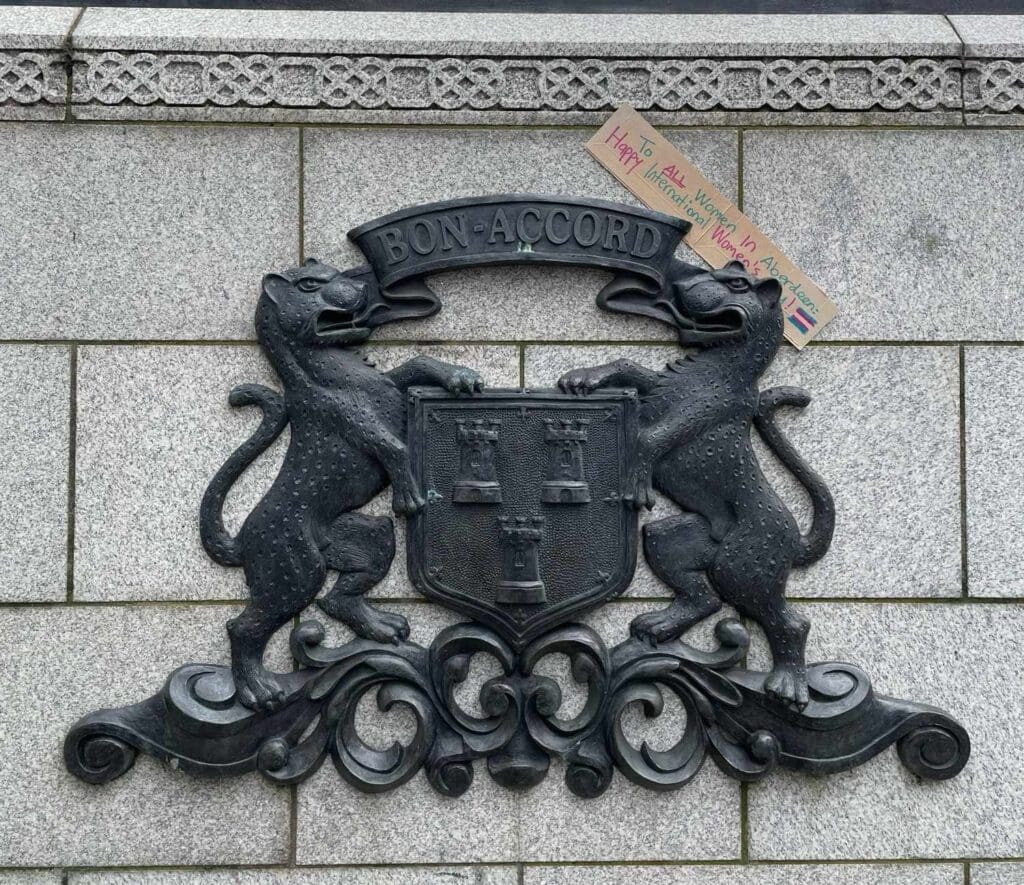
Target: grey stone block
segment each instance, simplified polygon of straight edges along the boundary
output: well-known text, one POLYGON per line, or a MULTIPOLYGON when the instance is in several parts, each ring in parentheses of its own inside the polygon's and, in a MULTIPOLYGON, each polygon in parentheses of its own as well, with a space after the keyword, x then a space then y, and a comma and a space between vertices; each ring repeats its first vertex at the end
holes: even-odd
MULTIPOLYGON (((643 117, 656 126, 741 126, 745 127, 776 126, 866 127, 872 126, 949 127, 961 125, 963 116, 961 111, 953 108, 959 107, 959 100, 952 96, 940 106, 927 110, 915 109, 915 103, 908 101, 897 110, 886 110, 876 107, 870 110, 840 109, 805 110, 801 109, 781 110, 762 109, 749 111, 733 110, 663 112, 659 111, 646 112, 643 117)), ((603 123, 608 117, 594 115, 594 120, 603 123)), ((954 88, 959 81, 957 76, 950 85, 954 88)))
POLYGON ((17 49, 57 49, 61 48, 81 7, 70 6, 33 7, 0 5, 0 49, 12 48, 17 49))
MULTIPOLYGON (((232 599, 246 593, 241 571, 216 566, 201 549, 198 533, 198 507, 207 483, 232 451, 252 433, 259 421, 258 409, 231 409, 226 398, 237 383, 254 382, 279 385, 256 346, 170 346, 86 346, 80 350, 77 459, 75 597, 82 600, 232 599)), ((419 347, 376 345, 368 349, 384 370, 420 353, 475 367, 491 386, 518 386, 518 348, 503 346, 419 347)), ((228 529, 235 532, 274 479, 286 446, 286 433, 242 477, 228 497, 225 513, 228 529)), ((399 551, 390 576, 377 593, 402 596, 415 595, 405 574, 404 553, 399 551)), ((372 503, 373 512, 390 513, 387 500, 372 503)))
MULTIPOLYGON (((799 414, 789 409, 779 413, 778 422, 811 465, 827 479, 837 503, 837 527, 832 546, 825 558, 808 568, 794 571, 789 584, 790 595, 874 597, 953 596, 960 593, 960 493, 959 484, 958 357, 955 348, 855 347, 812 347, 800 353, 785 345, 761 386, 794 385, 809 389, 813 403, 799 414), (893 391, 899 391, 898 405, 892 403, 893 391)), ((524 366, 527 385, 548 386, 569 369, 625 357, 657 370, 684 351, 666 346, 527 346, 524 366)), ((804 527, 811 519, 809 501, 799 485, 755 437, 755 446, 770 479, 804 527)), ((640 562, 631 592, 640 595, 668 595, 669 590, 640 562)), ((666 500, 645 521, 665 515, 675 509, 666 500)))
POLYGON ((940 16, 864 15, 784 15, 748 17, 713 15, 697 25, 721 34, 722 45, 735 54, 757 51, 805 55, 845 55, 854 53, 885 56, 932 55, 955 55, 959 53, 960 44, 955 32, 940 16), (739 38, 742 48, 735 46, 731 34, 739 38))
MULTIPOLYGON (((566 790, 561 765, 555 764, 543 784, 526 794, 514 794, 496 785, 478 760, 473 786, 460 799, 446 799, 433 792, 422 775, 394 792, 371 796, 358 793, 343 783, 328 765, 299 788, 297 850, 300 864, 447 863, 530 861, 719 859, 739 857, 739 787, 717 771, 709 759, 704 771, 680 793, 655 793, 639 788, 617 775, 608 793, 596 800, 579 800, 566 790), (680 802, 703 809, 702 815, 679 815, 680 802), (343 830, 347 838, 335 838, 343 830)), ((381 714, 367 702, 358 728, 366 740, 376 746, 389 746, 396 738, 408 741, 412 734, 412 719, 405 714, 381 714)), ((441 628, 462 618, 455 613, 426 604, 386 606, 409 617, 413 640, 428 645, 441 628)), ((667 703, 665 715, 650 723, 634 712, 623 722, 629 735, 660 748, 671 744, 682 724, 672 703, 667 703)), ((613 603, 585 618, 610 646, 625 639, 629 620, 652 605, 613 603)), ((583 700, 557 661, 544 661, 544 672, 557 678, 565 693, 562 715, 574 715, 583 700)), ((473 709, 476 690, 490 672, 476 663, 465 688, 459 695, 467 709, 473 709)), ((691 641, 705 647, 710 640, 711 623, 692 630, 691 641)), ((331 642, 345 641, 347 631, 335 624, 326 624, 331 642)))
MULTIPOLYGON (((995 127, 1004 128, 1024 126, 1024 113, 1001 112, 995 113, 981 112, 969 112, 964 114, 965 123, 967 127, 995 127)), ((1024 91, 1021 91, 1021 100, 1024 101, 1024 91)))
MULTIPOLYGON (((474 867, 440 867, 422 868, 404 867, 400 869, 351 867, 342 869, 277 869, 269 870, 249 869, 197 871, 169 870, 118 872, 71 872, 68 885, 454 885, 515 885, 518 876, 514 867, 474 867)), ((0 873, 0 883, 5 882, 0 873)))
POLYGON ((282 863, 288 859, 289 793, 255 776, 219 781, 191 778, 141 755, 132 771, 103 788, 84 784, 65 771, 62 755, 63 735, 81 715, 101 707, 132 703, 158 690, 169 671, 187 661, 225 662, 228 648, 222 624, 235 610, 232 606, 67 606, 0 608, 0 640, 7 660, 17 665, 5 667, 4 701, 0 708, 0 772, 5 788, 0 794, 0 865, 42 866, 236 864, 282 863))
MULTIPOLYGON (((598 127, 608 119, 608 111, 568 110, 448 110, 309 106, 305 107, 283 107, 246 104, 241 101, 231 106, 192 103, 179 105, 133 103, 128 100, 114 105, 94 101, 73 104, 73 115, 76 120, 131 121, 378 124, 445 125, 472 124, 563 127, 570 125, 598 127)), ((644 117, 653 125, 661 127, 682 126, 725 127, 746 126, 873 126, 960 127, 963 122, 963 112, 959 109, 960 79, 958 74, 949 76, 953 103, 926 110, 915 109, 915 102, 909 100, 898 110, 733 110, 644 110, 644 117)), ((144 96, 144 85, 139 82, 139 96, 144 96)), ((918 77, 925 80, 927 71, 921 70, 918 77)), ((196 56, 204 61, 208 56, 196 56)))
MULTIPOLYGON (((739 787, 718 771, 709 759, 697 777, 678 792, 655 792, 636 785, 617 774, 611 788, 598 799, 581 799, 570 793, 564 782, 564 765, 553 763, 547 779, 519 801, 520 857, 528 861, 627 861, 708 860, 737 859, 740 851, 739 787), (701 808, 701 815, 687 814, 686 809, 701 808)), ((672 744, 668 742, 658 745, 661 750, 672 744)))
MULTIPOLYGON (((865 669, 879 693, 942 706, 965 726, 972 739, 972 757, 958 777, 945 781, 920 781, 902 766, 892 748, 855 770, 823 778, 783 772, 749 788, 749 847, 751 859, 815 859, 1018 857, 1024 852, 1024 823, 1016 809, 1024 772, 1024 760, 1019 752, 1019 712, 1024 706, 1024 687, 1019 677, 1019 638, 1024 628, 1024 607, 1018 605, 929 603, 820 603, 801 606, 812 621, 807 659, 849 661, 865 669)), ((760 638, 750 654, 752 666, 767 666, 767 654, 760 638)))
MULTIPOLYGON (((805 410, 781 410, 776 420, 809 463, 827 479, 836 501, 837 524, 831 549, 820 562, 794 572, 788 588, 793 596, 912 597, 959 596, 961 587, 959 439, 959 376, 957 351, 951 347, 829 347, 812 347, 800 353, 786 346, 763 380, 764 386, 793 385, 809 390, 813 400, 805 410)), ((758 447, 768 474, 804 527, 812 515, 806 495, 787 471, 762 447, 758 447)))
MULTIPOLYGON (((230 389, 241 382, 256 382, 276 386, 274 375, 255 346, 82 347, 79 352, 76 479, 75 598, 80 600, 169 599, 228 599, 244 595, 245 587, 240 571, 216 566, 200 547, 197 510, 206 485, 227 457, 259 425, 258 409, 234 409, 227 403, 230 389)), ((229 497, 225 512, 229 530, 235 531, 272 482, 287 440, 283 437, 241 477, 229 497)))
MULTIPOLYGON (((355 225, 411 204, 490 193, 525 192, 591 196, 637 205, 637 200, 583 150, 587 133, 580 131, 461 131, 422 129, 392 130, 315 130, 305 133, 305 252, 342 265, 361 261, 358 251, 344 240, 344 233, 355 225), (395 176, 414 155, 418 160, 415 176, 395 176)), ((384 334, 399 338, 486 339, 533 339, 668 338, 671 330, 653 322, 600 313, 593 299, 611 275, 592 269, 506 267, 465 270, 429 278, 445 305, 441 313, 426 321, 384 327, 384 334)), ((667 135, 726 195, 736 195, 736 137, 734 132, 669 131, 667 135)))
POLYGON ((1024 134, 1016 132, 875 132, 757 132, 744 135, 744 204, 747 214, 813 279, 839 304, 839 316, 823 331, 824 338, 889 340, 982 339, 1015 340, 1024 335, 1024 319, 1010 307, 1024 292, 1024 273, 1013 259, 1019 228, 1017 218, 1024 195, 1024 134))
POLYGON ((963 878, 962 867, 950 864, 846 864, 745 866, 724 864, 704 866, 606 867, 527 867, 524 876, 524 885, 617 885, 640 881, 647 885, 819 885, 826 882, 832 885, 961 885, 963 878))
POLYGON ((948 18, 962 39, 965 55, 974 57, 993 58, 1000 57, 1010 59, 1024 57, 1024 15, 953 15, 948 18))
POLYGON ((479 766, 471 791, 456 799, 442 797, 431 788, 422 773, 394 791, 378 794, 362 794, 342 781, 330 763, 299 788, 297 847, 297 859, 300 864, 355 864, 515 862, 516 858, 516 797, 493 782, 479 766))
POLYGON ((1024 561, 1019 548, 1020 527, 1024 518, 1020 490, 1024 481, 1024 466, 1020 454, 1024 439, 1024 418, 1021 414, 1021 401, 1024 396, 1024 350, 1007 347, 970 347, 965 350, 965 378, 968 566, 969 591, 972 596, 1024 596, 1024 561))
POLYGON ((60 885, 62 880, 59 872, 55 871, 0 871, 0 885, 60 885))
POLYGON ((52 126, 0 125, 0 152, 20 174, 5 178, 0 194, 0 227, 16 233, 0 240, 0 261, 7 270, 0 292, 0 326, 10 338, 251 338, 252 313, 263 273, 296 263, 298 236, 298 135, 289 130, 184 127, 52 126))
POLYGON ((0 400, 5 404, 0 416, 0 561, 0 601, 35 601, 64 599, 66 594, 67 526, 67 491, 70 417, 70 355, 67 347, 0 345, 0 400))
POLYGON ((1024 863, 972 863, 971 868, 971 885, 1024 885, 1024 863))
POLYGON ((376 52, 392 54, 414 50, 435 55, 483 52, 594 57, 623 55, 744 56, 765 54, 841 56, 855 54, 897 56, 920 54, 959 56, 960 42, 942 16, 775 15, 749 16, 697 15, 664 15, 643 19, 627 15, 537 15, 465 14, 456 19, 421 13, 363 13, 321 12, 297 16, 284 12, 89 9, 76 29, 73 37, 75 48, 213 51, 306 52, 376 52))

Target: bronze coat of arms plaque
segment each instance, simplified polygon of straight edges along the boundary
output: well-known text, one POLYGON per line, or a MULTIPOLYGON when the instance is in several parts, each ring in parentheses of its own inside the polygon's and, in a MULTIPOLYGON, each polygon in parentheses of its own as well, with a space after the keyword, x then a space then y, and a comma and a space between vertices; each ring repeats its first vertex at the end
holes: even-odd
POLYGON ((758 781, 780 766, 817 773, 845 771, 895 744, 902 763, 923 779, 953 778, 970 758, 970 739, 957 720, 933 706, 876 695, 865 672, 849 663, 805 661, 809 621, 785 599, 787 576, 827 555, 837 516, 828 485, 796 451, 774 419, 778 410, 806 407, 811 395, 794 387, 761 388, 759 382, 783 340, 779 281, 755 278, 739 263, 708 271, 674 257, 687 222, 622 204, 536 195, 496 195, 410 208, 367 223, 349 233, 371 264, 342 271, 314 259, 264 278, 256 308, 256 335, 282 390, 246 383, 229 392, 232 407, 258 409, 263 419, 211 479, 199 511, 200 538, 209 557, 245 577, 249 602, 227 625, 232 665, 188 664, 171 673, 161 691, 135 705, 92 712, 73 725, 63 746, 67 768, 86 782, 102 784, 126 773, 140 750, 194 775, 232 776, 255 770, 277 783, 301 782, 329 758, 348 783, 370 793, 395 788, 421 771, 442 794, 459 795, 471 786, 476 759, 506 788, 527 789, 546 777, 552 758, 564 761, 567 787, 584 798, 607 790, 616 772, 652 790, 677 789, 693 778, 709 754, 730 777, 758 781), (502 263, 563 264, 601 267, 614 275, 595 298, 601 309, 653 319, 672 327, 683 350, 659 372, 625 360, 569 370, 544 390, 487 390, 475 370, 419 356, 383 373, 358 349, 380 324, 424 318, 442 307, 422 277, 441 270, 502 263), (410 641, 408 620, 367 598, 394 565, 395 522, 363 508, 388 489, 395 514, 407 521, 408 572, 422 595, 470 618, 441 630, 428 647, 410 641), (672 597, 670 605, 638 615, 612 646, 583 620, 586 612, 627 590, 641 545, 646 563, 672 597), (288 428, 290 441, 278 477, 236 534, 225 527, 222 506, 235 480, 288 428), (412 741, 379 750, 359 737, 357 707, 370 694, 382 709, 405 706, 418 722, 412 741), (687 714, 678 741, 665 751, 629 742, 622 714, 635 704, 650 718, 661 714, 668 693, 687 714), (813 508, 809 527, 801 528, 761 471, 750 437, 756 433, 803 487, 813 508), (263 661, 268 640, 313 604, 352 631, 352 640, 332 648, 319 621, 305 619, 290 631, 295 671, 275 673, 263 661), (680 637, 725 604, 764 630, 773 662, 768 672, 744 667, 750 636, 740 619, 725 617, 714 626, 715 648, 695 648, 680 637), (560 653, 587 700, 571 718, 562 713, 563 689, 539 664, 560 653), (457 697, 475 655, 489 655, 499 671, 480 688, 478 708, 466 710, 457 697), (666 508, 638 530, 638 515, 658 494, 666 508))

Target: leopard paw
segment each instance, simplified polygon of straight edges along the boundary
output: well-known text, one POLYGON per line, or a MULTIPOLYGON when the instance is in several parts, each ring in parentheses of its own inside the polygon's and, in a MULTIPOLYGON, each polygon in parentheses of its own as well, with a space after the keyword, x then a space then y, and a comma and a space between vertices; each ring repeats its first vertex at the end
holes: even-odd
POLYGON ((408 621, 402 616, 395 613, 382 611, 369 604, 362 596, 353 596, 327 597, 317 601, 323 611, 347 625, 358 637, 383 643, 398 644, 408 638, 410 631, 408 621))
POLYGON ((271 712, 284 704, 286 692, 278 676, 260 665, 255 665, 234 670, 233 674, 237 699, 247 708, 259 711, 271 712))
POLYGON ((633 620, 630 625, 630 632, 633 637, 652 645, 677 638, 688 626, 685 620, 670 607, 665 609, 640 615, 633 620))
POLYGON ((399 515, 411 515, 423 509, 427 503, 426 499, 420 492, 416 484, 410 476, 401 482, 392 485, 392 510, 399 515))
POLYGON ((471 369, 460 367, 455 367, 445 377, 443 383, 447 391, 454 394, 465 393, 480 393, 484 386, 484 382, 480 375, 471 369))
POLYGON ((605 374, 595 369, 576 369, 562 375, 557 382, 558 386, 563 392, 578 395, 586 395, 600 388, 607 380, 605 374))
POLYGON ((809 694, 806 677, 806 668, 793 664, 777 664, 765 679, 764 689, 767 694, 779 700, 790 704, 800 710, 804 709, 809 702, 809 694))

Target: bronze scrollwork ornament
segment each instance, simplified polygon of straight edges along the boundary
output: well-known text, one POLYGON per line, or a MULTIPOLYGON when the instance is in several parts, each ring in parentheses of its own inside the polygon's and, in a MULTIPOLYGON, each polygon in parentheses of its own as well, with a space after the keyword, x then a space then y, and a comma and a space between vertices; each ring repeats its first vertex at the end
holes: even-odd
POLYGON ((265 277, 256 311, 256 333, 284 392, 249 383, 230 391, 232 406, 260 408, 263 422, 214 475, 200 507, 200 530, 205 550, 219 565, 242 568, 251 596, 243 611, 228 622, 232 666, 189 664, 172 673, 159 693, 135 705, 90 713, 73 726, 64 743, 67 768, 86 782, 105 783, 125 773, 141 750, 194 774, 229 776, 257 770, 272 781, 291 784, 309 777, 329 755, 343 778, 362 791, 397 788, 422 769, 436 790, 455 797, 470 788, 476 758, 506 788, 529 788, 544 779, 553 756, 565 760, 567 787, 581 797, 596 797, 609 787, 615 770, 652 790, 678 789, 695 775, 709 752, 726 774, 750 782, 781 766, 820 774, 850 769, 895 743, 903 765, 924 779, 952 778, 966 765, 971 745, 963 726, 938 708, 874 694, 866 673, 849 663, 805 663, 808 621, 785 602, 789 570, 821 559, 831 543, 835 513, 829 489, 775 425, 776 411, 810 402, 803 389, 757 386, 783 340, 779 282, 753 278, 737 263, 709 272, 674 258, 687 222, 620 204, 529 195, 500 195, 426 205, 388 215, 349 232, 370 263, 344 272, 317 261, 265 277), (615 274, 596 299, 602 309, 653 318, 674 327, 685 352, 658 373, 624 360, 565 373, 551 390, 485 390, 475 370, 420 356, 382 373, 357 349, 380 324, 429 316, 441 305, 422 277, 443 270, 499 263, 550 263, 597 266, 615 274), (367 595, 389 572, 395 552, 393 519, 360 510, 389 486, 395 512, 407 520, 408 574, 422 595, 472 619, 441 630, 428 647, 410 641, 407 619, 368 602, 367 595), (612 648, 577 616, 623 593, 632 581, 640 539, 649 567, 675 594, 669 607, 634 618, 629 637, 612 648), (235 536, 226 531, 220 512, 232 483, 287 427, 291 433, 281 472, 235 536), (724 602, 764 629, 774 662, 769 673, 743 667, 750 637, 740 620, 725 617, 715 625, 716 648, 702 651, 679 638, 724 602), (357 706, 371 692, 382 710, 402 705, 416 716, 411 742, 380 750, 363 741, 357 729, 357 706), (762 473, 750 442, 752 427, 806 491, 813 505, 812 525, 803 533, 762 473), (667 751, 629 743, 621 720, 634 703, 650 718, 661 714, 668 691, 686 711, 681 737, 667 751), (314 602, 356 637, 332 648, 319 621, 303 621, 291 630, 292 672, 272 673, 263 662, 268 639, 314 602), (539 663, 552 654, 565 655, 587 700, 571 719, 561 715, 562 691, 539 663), (479 690, 479 708, 467 709, 458 697, 475 655, 490 655, 499 670, 479 690), (638 527, 638 510, 653 507, 656 493, 675 506, 671 514, 638 527))

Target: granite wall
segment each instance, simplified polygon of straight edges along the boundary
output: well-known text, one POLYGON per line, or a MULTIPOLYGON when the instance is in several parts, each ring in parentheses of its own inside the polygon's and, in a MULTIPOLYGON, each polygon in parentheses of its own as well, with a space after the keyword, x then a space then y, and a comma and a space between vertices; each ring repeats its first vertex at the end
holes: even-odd
MULTIPOLYGON (((1024 882, 1024 687, 1019 640, 1024 624, 1024 555, 1020 551, 1024 431, 1024 269, 1024 17, 470 17, 152 11, 0 8, 0 518, 0 883, 101 883, 540 883, 1009 885, 1024 882), (858 770, 824 779, 784 773, 745 788, 708 766, 683 792, 654 795, 619 779, 600 800, 580 801, 567 792, 557 771, 529 795, 506 793, 481 774, 463 799, 440 799, 421 778, 390 795, 357 794, 328 767, 299 788, 275 787, 254 776, 220 782, 190 779, 142 757, 127 776, 101 789, 75 781, 61 764, 62 734, 85 711, 132 701, 185 660, 225 660, 224 622, 244 595, 240 574, 213 566, 198 545, 196 510, 207 479, 252 428, 254 416, 228 408, 226 392, 239 381, 273 381, 251 338, 259 276, 313 255, 343 265, 358 258, 344 236, 349 226, 411 203, 489 192, 536 191, 635 201, 582 150, 589 133, 622 100, 639 108, 838 302, 841 314, 803 354, 786 347, 771 378, 808 387, 816 400, 785 429, 834 488, 840 522, 830 555, 792 580, 789 595, 813 620, 810 657, 860 662, 882 692, 941 704, 967 725, 975 745, 969 767, 954 781, 919 783, 889 751, 858 770)), ((663 327, 597 312, 600 271, 466 270, 434 280, 446 308, 430 321, 389 326, 370 350, 384 367, 422 351, 478 367, 491 385, 548 385, 569 366, 626 356, 656 368, 676 351, 663 327)), ((664 603, 668 589, 642 568, 628 595, 591 619, 614 641, 637 612, 664 603)), ((452 616, 423 603, 399 566, 376 591, 412 619, 415 638, 428 639, 452 616)), ((274 475, 279 447, 265 454, 229 498, 229 523, 236 527, 274 475)), ((367 714, 366 728, 378 737, 408 734, 407 719, 367 714)), ((807 507, 787 476, 772 472, 799 515, 807 507)))

